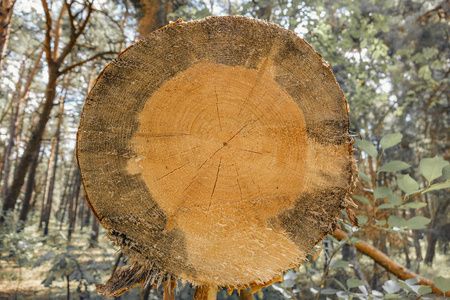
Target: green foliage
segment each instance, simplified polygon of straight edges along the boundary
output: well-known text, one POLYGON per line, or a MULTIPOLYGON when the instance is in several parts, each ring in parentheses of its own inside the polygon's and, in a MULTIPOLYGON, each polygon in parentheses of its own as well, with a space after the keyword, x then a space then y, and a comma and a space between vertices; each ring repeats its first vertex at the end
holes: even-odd
POLYGON ((356 146, 367 153, 368 154, 373 157, 377 157, 378 153, 376 148, 370 141, 364 140, 356 140, 356 146))
POLYGON ((346 281, 346 284, 349 289, 354 288, 361 286, 365 285, 363 284, 365 283, 361 280, 355 278, 351 278, 346 281))
POLYGON ((425 177, 428 182, 429 183, 430 183, 434 180, 442 176, 444 167, 448 166, 449 162, 445 161, 442 157, 435 156, 437 157, 431 158, 425 158, 420 161, 419 168, 421 175, 425 177))
POLYGON ((402 161, 397 160, 393 160, 385 164, 379 168, 378 172, 396 172, 401 171, 407 169, 411 167, 410 165, 402 161))
POLYGON ((444 292, 446 292, 450 291, 450 278, 445 278, 441 276, 437 276, 439 277, 434 278, 434 281, 437 287, 444 292))
POLYGON ((413 179, 410 175, 398 175, 397 178, 397 184, 401 190, 407 194, 408 195, 412 194, 418 191, 419 189, 419 185, 417 181, 413 179))
POLYGON ((380 141, 380 146, 385 150, 394 146, 400 143, 402 139, 403 135, 400 133, 395 133, 391 134, 388 134, 382 137, 382 138, 380 141))

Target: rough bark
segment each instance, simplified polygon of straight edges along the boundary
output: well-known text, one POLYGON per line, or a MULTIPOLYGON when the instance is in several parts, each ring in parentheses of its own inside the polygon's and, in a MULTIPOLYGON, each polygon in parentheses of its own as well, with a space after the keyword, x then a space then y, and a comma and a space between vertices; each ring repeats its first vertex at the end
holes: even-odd
POLYGON ((22 200, 22 205, 19 217, 19 221, 24 225, 26 222, 28 214, 30 210, 31 202, 32 197, 35 184, 35 179, 37 167, 39 163, 39 156, 40 151, 36 151, 34 158, 33 156, 33 161, 30 167, 30 171, 28 173, 27 178, 27 182, 23 202, 22 200))
POLYGON ((46 196, 44 222, 44 229, 43 234, 48 235, 50 217, 53 203, 54 187, 55 187, 56 175, 58 167, 59 152, 60 138, 61 128, 63 119, 64 111, 64 105, 65 97, 61 97, 59 105, 58 119, 54 136, 52 139, 52 156, 51 165, 49 165, 50 173, 48 182, 48 186, 46 188, 46 196))
POLYGON ((172 12, 173 6, 173 0, 134 0, 133 3, 138 11, 138 32, 142 37, 167 24, 168 22, 167 15, 172 12))
POLYGON ((72 193, 69 200, 68 215, 68 240, 70 241, 74 230, 77 216, 78 204, 79 202, 81 185, 79 172, 77 172, 76 175, 74 182, 74 189, 73 187, 72 193))
MULTIPOLYGON (((439 289, 436 286, 432 281, 417 274, 408 270, 408 269, 394 261, 385 254, 376 248, 371 245, 361 241, 353 243, 357 250, 371 258, 378 264, 384 268, 385 270, 403 280, 414 278, 418 279, 418 284, 430 286, 433 292, 438 295, 443 295, 443 292, 439 289)), ((348 236, 345 232, 340 229, 336 229, 333 233, 334 237, 339 240, 344 240, 348 238, 348 236)), ((450 291, 445 293, 445 296, 450 296, 450 291)))
POLYGON ((3 68, 3 62, 6 52, 9 39, 10 31, 10 26, 13 13, 13 8, 16 1, 14 0, 1 0, 0 3, 0 73, 3 68))
POLYGON ((89 241, 90 247, 94 247, 98 242, 99 230, 99 225, 98 221, 94 216, 92 219, 91 228, 90 237, 89 241))
POLYGON ((434 212, 427 236, 427 248, 425 257, 424 261, 426 264, 431 266, 433 262, 435 254, 435 250, 438 239, 438 228, 442 225, 440 220, 445 220, 450 202, 450 201, 439 201, 437 206, 434 212))
POLYGON ((8 137, 3 155, 3 160, 1 172, 1 176, 3 181, 2 188, 2 196, 5 197, 7 193, 10 179, 10 175, 11 165, 14 162, 11 158, 16 142, 17 129, 18 125, 18 118, 20 110, 21 105, 21 101, 20 92, 22 85, 22 77, 25 72, 25 65, 23 61, 19 70, 19 78, 15 85, 15 90, 11 98, 11 112, 10 116, 9 123, 8 137))

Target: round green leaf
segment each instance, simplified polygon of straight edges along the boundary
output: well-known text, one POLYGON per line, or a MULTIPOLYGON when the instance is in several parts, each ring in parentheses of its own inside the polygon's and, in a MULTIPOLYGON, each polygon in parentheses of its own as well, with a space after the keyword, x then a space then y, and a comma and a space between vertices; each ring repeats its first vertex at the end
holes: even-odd
POLYGON ((450 291, 450 278, 445 278, 441 276, 434 278, 434 282, 435 284, 441 291, 446 292, 450 291))
POLYGON ((359 171, 358 173, 360 178, 365 181, 365 182, 370 183, 371 181, 368 175, 363 172, 359 171))
POLYGON ((383 149, 387 149, 396 145, 400 143, 403 137, 401 133, 394 133, 392 134, 388 134, 383 137, 380 142, 380 145, 383 149))
POLYGON ((444 167, 442 171, 443 175, 444 178, 448 180, 450 180, 450 165, 448 165, 444 167))
POLYGON ((380 199, 388 197, 392 194, 392 191, 387 187, 381 186, 383 187, 376 187, 373 192, 375 199, 380 199))
POLYGON ((406 227, 410 228, 411 229, 422 229, 427 227, 425 226, 431 222, 431 219, 421 216, 416 216, 406 221, 406 227))
POLYGON ((441 157, 436 156, 433 158, 425 158, 420 161, 419 166, 420 173, 426 178, 429 183, 431 183, 434 179, 438 178, 443 175, 443 168, 450 164, 449 163, 449 162, 445 160, 441 157))
POLYGON ((377 157, 378 153, 376 147, 370 141, 364 140, 356 140, 356 143, 355 143, 358 148, 364 151, 368 154, 373 157, 377 157))
POLYGON ((398 160, 393 160, 383 165, 378 171, 379 172, 396 172, 407 169, 407 168, 411 167, 410 165, 402 161, 398 160))
POLYGON ((398 175, 397 178, 397 184, 401 190, 407 194, 408 195, 418 191, 419 189, 419 184, 412 178, 408 175, 398 175))
POLYGON ((331 268, 336 269, 341 268, 345 268, 349 266, 349 262, 344 260, 336 260, 333 264, 332 262, 331 268))
POLYGON ((363 286, 364 284, 364 282, 358 279, 354 278, 351 278, 346 281, 347 286, 349 289, 358 287, 359 286, 363 286))
POLYGON ((420 295, 424 295, 428 294, 432 292, 432 289, 428 286, 420 286, 418 290, 418 294, 420 295))
POLYGON ((388 219, 388 223, 390 227, 405 227, 407 223, 408 222, 404 219, 400 217, 394 215, 390 215, 388 219))

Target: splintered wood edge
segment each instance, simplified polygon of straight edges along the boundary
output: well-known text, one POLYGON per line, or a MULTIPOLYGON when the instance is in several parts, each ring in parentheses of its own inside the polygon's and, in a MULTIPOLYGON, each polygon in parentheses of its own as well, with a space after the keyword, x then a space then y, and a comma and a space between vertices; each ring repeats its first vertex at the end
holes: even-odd
MULTIPOLYGON (((88 202, 96 216, 105 228, 109 230, 108 234, 131 258, 135 263, 140 265, 147 270, 152 270, 151 274, 147 274, 145 281, 152 277, 156 284, 160 281, 169 276, 182 279, 187 280, 195 285, 205 285, 205 282, 196 280, 189 277, 185 278, 183 274, 174 274, 161 265, 149 258, 139 250, 139 245, 133 243, 126 235, 121 232, 116 230, 115 225, 105 216, 99 216, 88 197, 88 202)), ((348 149, 348 159, 350 167, 347 174, 350 177, 347 179, 348 185, 344 190, 345 194, 341 200, 340 207, 343 208, 350 205, 354 205, 350 197, 351 191, 353 189, 356 178, 355 173, 355 164, 353 158, 353 143, 348 133, 348 115, 346 118, 347 122, 346 126, 347 134, 343 139, 348 149)), ((255 23, 261 26, 270 26, 272 30, 281 30, 278 26, 261 21, 251 20, 241 17, 222 17, 228 21, 240 23, 241 22, 255 23)), ((229 288, 244 289, 256 285, 264 284, 266 282, 270 282, 270 278, 263 280, 257 280, 250 282, 240 284, 229 284, 224 286, 229 288)), ((145 40, 137 43, 145 43, 146 40, 154 38, 168 30, 174 29, 188 23, 175 23, 162 28, 149 35, 145 40)), ((323 239, 326 234, 332 231, 335 225, 335 220, 333 220, 326 231, 316 237, 316 243, 323 239)), ((93 89, 94 90, 100 79, 104 79, 105 71, 112 65, 117 65, 117 60, 107 66, 99 76, 93 89)), ((334 77, 334 76, 326 78, 332 80, 331 84, 335 84, 342 96, 342 102, 346 103, 345 99, 334 77)), ((206 19, 197 21, 189 22, 190 24, 195 23, 210 22, 221 17, 211 17, 206 19)), ((321 60, 320 56, 306 42, 302 40, 305 46, 311 48, 307 50, 312 52, 321 60)), ((303 260, 303 259, 298 261, 294 261, 288 268, 297 267, 303 260)), ((331 67, 322 61, 323 66, 332 75, 331 67)), ((77 154, 78 162, 80 165, 80 148, 77 144, 77 154)), ((122 52, 119 57, 123 56, 127 51, 137 45, 135 44, 122 52)), ((80 143, 81 121, 80 128, 77 135, 77 142, 80 143)), ((293 34, 284 32, 284 35, 291 35, 291 38, 300 39, 293 34)), ((86 105, 83 109, 83 118, 85 113, 86 105)), ((82 172, 84 186, 86 183, 82 172)), ((286 270, 280 270, 281 273, 286 270)))

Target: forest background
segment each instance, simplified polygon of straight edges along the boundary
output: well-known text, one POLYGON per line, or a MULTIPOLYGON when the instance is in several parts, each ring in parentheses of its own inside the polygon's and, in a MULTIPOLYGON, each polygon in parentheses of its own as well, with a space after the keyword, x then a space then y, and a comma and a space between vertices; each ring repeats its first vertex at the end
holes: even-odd
MULTIPOLYGON (((361 298, 410 299, 439 297, 428 287, 415 280, 398 278, 358 250, 358 242, 367 243, 410 270, 433 281, 441 291, 450 291, 450 259, 448 247, 450 239, 449 200, 450 175, 449 154, 449 84, 450 62, 449 39, 450 1, 400 0, 304 0, 1 0, 0 11, 0 241, 0 299, 101 298, 95 291, 95 284, 103 282, 126 258, 108 241, 86 202, 74 153, 76 133, 83 102, 96 77, 105 65, 140 37, 180 17, 186 21, 214 15, 240 15, 267 20, 294 31, 309 42, 330 63, 350 105, 351 131, 356 141, 359 181, 353 197, 358 206, 352 215, 343 210, 340 223, 347 237, 340 241, 331 235, 318 245, 305 264, 284 274, 284 281, 255 293, 254 299, 310 299, 361 298), (349 218, 358 220, 359 228, 351 226, 349 218)), ((161 290, 145 291, 136 288, 125 295, 123 299, 161 299, 161 290)), ((190 299, 193 288, 181 285, 177 290, 177 299, 190 299)), ((238 295, 227 296, 223 290, 219 298, 237 299, 238 295)), ((224 242, 224 247, 234 247, 224 242)))

